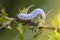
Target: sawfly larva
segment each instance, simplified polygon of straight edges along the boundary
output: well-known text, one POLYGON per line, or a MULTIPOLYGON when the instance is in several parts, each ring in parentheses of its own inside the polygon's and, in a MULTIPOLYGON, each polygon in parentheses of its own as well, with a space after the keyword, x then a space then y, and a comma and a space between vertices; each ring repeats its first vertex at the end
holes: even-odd
POLYGON ((32 12, 28 14, 22 14, 24 13, 19 14, 21 13, 17 14, 17 16, 18 18, 24 20, 30 20, 34 18, 38 15, 41 15, 43 21, 44 19, 45 21, 45 14, 43 10, 39 8, 36 9, 32 11, 32 12))

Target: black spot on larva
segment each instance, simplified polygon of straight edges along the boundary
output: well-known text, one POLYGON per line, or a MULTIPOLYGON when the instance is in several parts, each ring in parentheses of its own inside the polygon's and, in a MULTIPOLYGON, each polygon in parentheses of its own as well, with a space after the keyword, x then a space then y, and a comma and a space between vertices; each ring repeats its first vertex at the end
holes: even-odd
POLYGON ((29 16, 26 18, 31 18, 29 16))

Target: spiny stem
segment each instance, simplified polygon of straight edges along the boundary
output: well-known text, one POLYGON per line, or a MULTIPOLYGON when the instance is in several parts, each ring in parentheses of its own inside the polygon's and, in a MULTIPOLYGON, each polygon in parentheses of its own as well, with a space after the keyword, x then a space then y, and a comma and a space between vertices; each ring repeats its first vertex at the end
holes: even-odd
MULTIPOLYGON (((28 20, 29 21, 18 19, 13 19, 17 22, 22 22, 22 23, 34 26, 38 26, 38 24, 34 22, 32 22, 28 20)), ((57 27, 51 26, 44 27, 42 26, 38 28, 43 28, 55 30, 56 28, 57 27)), ((60 29, 60 28, 57 28, 57 30, 59 33, 60 29)))

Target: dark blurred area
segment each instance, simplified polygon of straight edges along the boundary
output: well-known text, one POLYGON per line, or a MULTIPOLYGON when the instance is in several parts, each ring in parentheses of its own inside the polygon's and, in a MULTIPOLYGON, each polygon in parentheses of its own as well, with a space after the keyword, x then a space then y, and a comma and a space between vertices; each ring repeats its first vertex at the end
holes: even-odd
POLYGON ((9 17, 16 17, 17 13, 19 13, 18 7, 19 9, 23 9, 24 7, 26 8, 31 5, 34 4, 35 6, 31 8, 29 11, 36 8, 36 7, 40 7, 40 4, 41 4, 41 0, 39 0, 39 1, 38 0, 3 0, 1 1, 2 3, 1 4, 2 4, 2 7, 5 8, 8 14, 9 17), (33 1, 35 1, 33 2, 33 1), (39 4, 37 5, 37 4, 39 4), (38 2, 37 1, 38 1, 38 2), (39 5, 39 6, 38 6, 39 5))
POLYGON ((17 9, 23 9, 25 7, 26 8, 31 5, 34 4, 36 6, 33 6, 33 7, 29 9, 29 13, 30 12, 34 9, 36 8, 40 8, 44 10, 46 12, 52 8, 58 8, 59 10, 60 6, 59 7, 60 3, 59 5, 60 1, 58 0, 59 1, 55 0, 0 0, 0 2, 3 8, 5 8, 7 12, 9 17, 16 17, 17 13, 19 13, 19 10, 17 9))

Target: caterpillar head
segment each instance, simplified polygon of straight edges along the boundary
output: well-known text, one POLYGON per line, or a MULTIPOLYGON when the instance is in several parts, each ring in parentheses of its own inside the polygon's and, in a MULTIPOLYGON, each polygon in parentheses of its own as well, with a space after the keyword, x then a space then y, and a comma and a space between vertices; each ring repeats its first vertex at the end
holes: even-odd
POLYGON ((45 14, 44 10, 43 10, 39 8, 35 9, 36 13, 40 14, 40 15, 43 21, 44 19, 45 21, 45 14))

